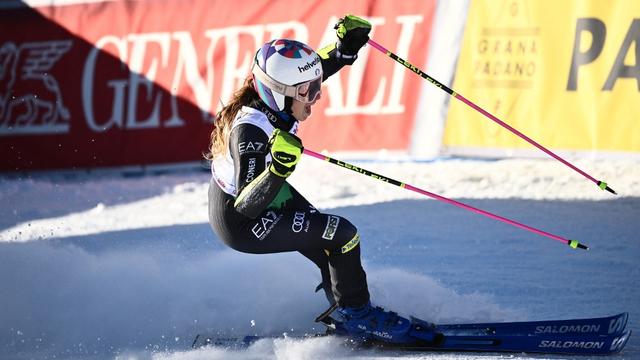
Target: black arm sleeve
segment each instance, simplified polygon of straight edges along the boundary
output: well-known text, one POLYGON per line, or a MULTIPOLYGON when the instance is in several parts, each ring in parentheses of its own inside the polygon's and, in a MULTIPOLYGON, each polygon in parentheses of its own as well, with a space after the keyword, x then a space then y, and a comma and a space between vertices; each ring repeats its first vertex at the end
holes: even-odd
POLYGON ((255 218, 271 203, 286 180, 270 172, 264 159, 268 152, 268 137, 259 127, 249 124, 241 124, 231 131, 230 138, 230 153, 234 162, 235 176, 238 195, 234 204, 236 211, 250 218, 255 218))
POLYGON ((317 52, 321 58, 321 62, 323 70, 323 82, 329 77, 337 72, 347 64, 337 57, 336 47, 336 43, 333 43, 324 47, 317 51, 317 52))

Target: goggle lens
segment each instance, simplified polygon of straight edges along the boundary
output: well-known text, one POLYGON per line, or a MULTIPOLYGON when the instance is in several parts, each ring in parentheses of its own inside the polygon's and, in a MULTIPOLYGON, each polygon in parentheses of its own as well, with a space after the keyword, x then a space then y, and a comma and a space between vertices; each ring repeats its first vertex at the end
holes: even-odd
POLYGON ((309 103, 313 102, 320 95, 321 91, 322 77, 314 80, 301 84, 297 86, 297 94, 296 99, 302 102, 309 103))

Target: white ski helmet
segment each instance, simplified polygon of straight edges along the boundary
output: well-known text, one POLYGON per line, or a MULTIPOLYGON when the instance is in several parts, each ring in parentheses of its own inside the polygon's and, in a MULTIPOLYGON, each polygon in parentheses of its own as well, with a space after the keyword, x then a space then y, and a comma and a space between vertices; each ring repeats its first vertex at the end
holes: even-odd
POLYGON ((252 69, 255 87, 262 101, 275 111, 285 111, 285 97, 290 97, 306 103, 312 103, 319 95, 323 74, 321 60, 318 54, 308 46, 298 41, 286 39, 277 39, 266 43, 257 51, 252 69))

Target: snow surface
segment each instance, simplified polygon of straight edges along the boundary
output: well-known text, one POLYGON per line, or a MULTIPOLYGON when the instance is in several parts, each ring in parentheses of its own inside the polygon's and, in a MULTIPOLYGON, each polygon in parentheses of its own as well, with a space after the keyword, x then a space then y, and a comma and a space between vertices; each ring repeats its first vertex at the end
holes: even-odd
MULTIPOLYGON (((402 357, 406 359, 555 359, 568 357, 543 355, 423 354, 351 351, 330 338, 304 340, 263 340, 246 350, 189 348, 196 333, 218 333, 222 336, 253 334, 297 334, 321 330, 312 319, 327 307, 323 296, 312 292, 321 277, 312 264, 298 254, 248 255, 229 250, 215 237, 207 222, 208 172, 194 169, 177 172, 55 172, 3 175, 0 179, 0 353, 2 359, 249 359, 353 359, 402 357)), ((590 251, 573 250, 561 243, 307 157, 291 177, 291 183, 319 208, 350 218, 362 234, 363 257, 374 303, 435 322, 535 320, 603 316, 625 311, 630 313, 629 327, 634 331, 625 350, 616 359, 640 359, 640 163, 636 160, 601 161, 574 159, 577 166, 618 190, 618 197, 599 190, 594 184, 553 160, 502 160, 496 161, 449 159, 427 162, 356 161, 359 166, 456 200, 589 245, 590 251)))

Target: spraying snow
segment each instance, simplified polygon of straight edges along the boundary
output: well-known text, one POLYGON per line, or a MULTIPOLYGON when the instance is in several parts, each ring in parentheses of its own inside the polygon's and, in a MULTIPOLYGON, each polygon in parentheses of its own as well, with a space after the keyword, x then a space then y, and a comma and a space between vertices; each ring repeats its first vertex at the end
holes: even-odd
MULTIPOLYGON (((83 174, 34 174, 28 177, 0 177, 0 286, 0 358, 108 358, 119 357, 174 359, 238 359, 361 358, 391 356, 426 359, 443 357, 437 354, 423 355, 355 352, 337 345, 334 339, 260 341, 247 350, 213 349, 189 350, 194 334, 205 331, 228 335, 300 333, 323 331, 312 319, 327 306, 323 295, 312 292, 321 277, 312 264, 298 254, 248 255, 229 250, 216 239, 207 222, 206 193, 209 177, 207 172, 191 171, 180 173, 125 175, 119 173, 83 174)), ((635 287, 639 279, 637 234, 640 230, 640 165, 633 161, 577 162, 610 183, 621 195, 614 197, 549 160, 472 161, 455 159, 428 163, 404 162, 361 162, 364 168, 545 230, 578 239, 592 247, 590 252, 577 251, 527 232, 306 157, 291 178, 292 184, 320 209, 343 215, 359 227, 363 241, 363 257, 374 302, 406 315, 410 314, 436 322, 474 322, 602 316, 629 310, 631 330, 638 332, 640 290, 635 287)), ((640 356, 640 343, 633 334, 623 356, 640 356)), ((457 359, 477 358, 467 354, 446 354, 457 359)))

